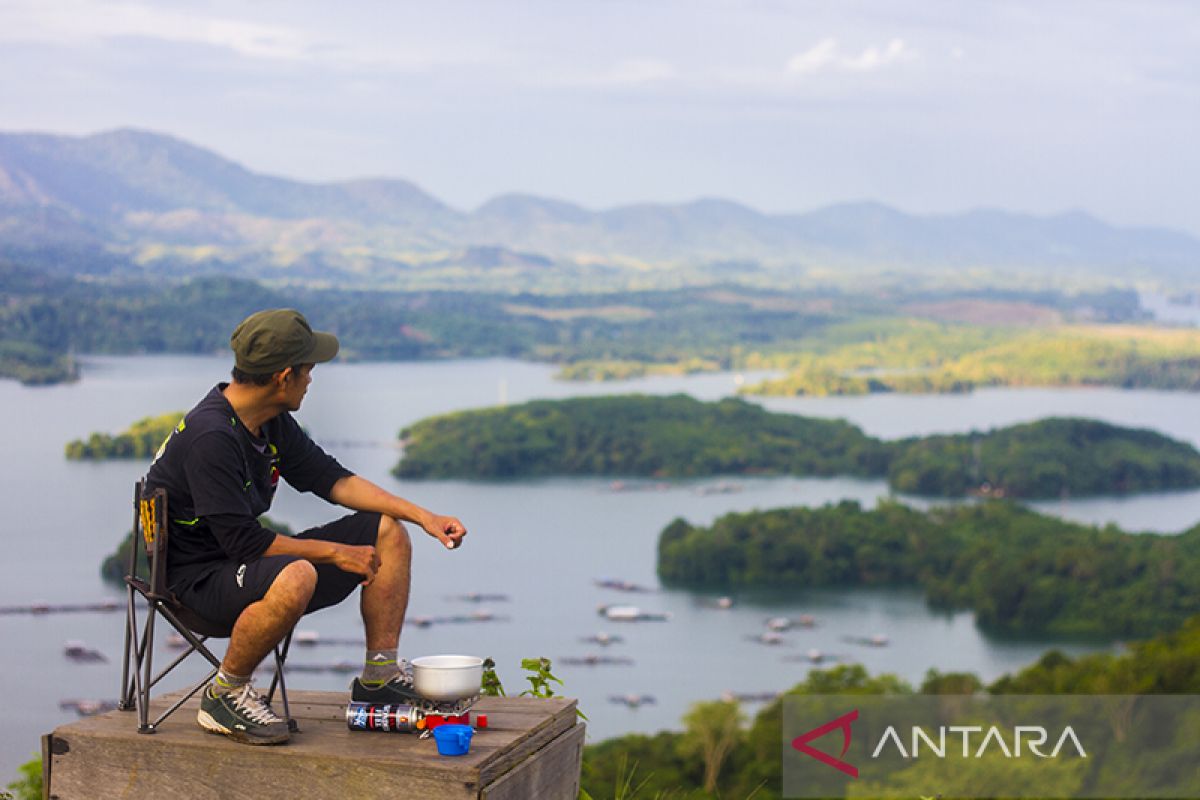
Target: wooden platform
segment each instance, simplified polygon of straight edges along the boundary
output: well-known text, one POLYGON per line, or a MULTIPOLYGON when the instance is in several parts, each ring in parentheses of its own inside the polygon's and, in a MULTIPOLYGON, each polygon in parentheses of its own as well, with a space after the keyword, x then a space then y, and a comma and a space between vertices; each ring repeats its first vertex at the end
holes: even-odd
MULTIPOLYGON (((575 699, 482 698, 472 710, 488 715, 488 728, 476 731, 468 756, 439 757, 434 741, 409 734, 349 731, 344 716, 348 693, 290 692, 291 712, 301 728, 288 745, 269 747, 242 745, 201 730, 194 721, 199 702, 194 699, 166 720, 153 735, 138 734, 136 712, 115 711, 63 725, 43 739, 46 796, 63 800, 106 798, 145 798, 149 800, 195 800, 223 798, 310 800, 353 798, 471 798, 493 800, 575 800, 578 794, 585 726, 577 723, 575 699)), ((157 701, 165 708, 169 698, 157 701)))

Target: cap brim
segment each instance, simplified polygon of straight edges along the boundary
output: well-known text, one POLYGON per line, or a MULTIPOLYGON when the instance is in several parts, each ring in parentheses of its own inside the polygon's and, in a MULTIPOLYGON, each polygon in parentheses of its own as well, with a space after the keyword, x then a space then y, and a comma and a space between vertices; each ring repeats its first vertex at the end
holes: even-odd
POLYGON ((339 350, 339 340, 332 334, 320 331, 313 331, 313 346, 305 358, 305 363, 320 363, 327 362, 335 358, 339 350))

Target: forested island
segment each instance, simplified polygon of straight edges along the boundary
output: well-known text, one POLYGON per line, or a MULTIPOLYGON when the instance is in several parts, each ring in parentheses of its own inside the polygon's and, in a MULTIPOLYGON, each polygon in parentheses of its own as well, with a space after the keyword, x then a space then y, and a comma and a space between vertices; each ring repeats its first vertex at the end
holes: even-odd
MULTIPOLYGON (((639 797, 753 797, 757 800, 780 800, 782 781, 783 700, 776 698, 744 725, 744 715, 736 704, 717 700, 696 704, 684 718, 686 730, 620 736, 586 747, 581 786, 593 798, 620 796, 622 787, 637 787, 639 797)), ((893 674, 870 675, 860 664, 813 671, 787 694, 816 695, 950 695, 984 693, 992 696, 1062 694, 1081 695, 1200 694, 1200 617, 1191 617, 1179 630, 1131 644, 1125 654, 1094 654, 1071 659, 1055 649, 1046 653, 1037 663, 986 685, 974 674, 930 671, 917 689, 893 674)), ((1185 736, 1169 741, 1146 742, 1075 763, 1083 766, 1056 775, 1061 782, 1049 786, 1047 773, 1030 774, 1045 797, 1114 795, 1140 778, 1142 787, 1161 765, 1164 753, 1186 754, 1196 746, 1194 740, 1185 736), (1156 759, 1146 759, 1146 752, 1156 753, 1156 759)), ((939 761, 914 760, 913 766, 888 786, 893 792, 902 780, 913 796, 974 797, 978 788, 970 783, 975 772, 947 772, 939 761)), ((1001 756, 995 767, 1010 777, 1025 766, 1001 756)))
POLYGON ((85 440, 74 440, 65 445, 65 455, 70 460, 150 459, 173 430, 178 426, 184 415, 181 411, 136 420, 127 430, 115 435, 95 431, 85 440))
POLYGON ((896 502, 884 502, 870 512, 849 501, 820 508, 795 508, 727 514, 706 528, 677 519, 661 532, 658 545, 658 573, 664 584, 698 589, 786 587, 797 589, 827 586, 916 586, 923 589, 931 607, 974 610, 978 626, 993 632, 1071 636, 1140 636, 1173 628, 1200 611, 1200 526, 1178 535, 1129 534, 1112 527, 1089 527, 1045 516, 1003 500, 918 511, 896 502))
POLYGON ((6 377, 15 379, 26 385, 47 385, 75 380, 79 374, 78 365, 73 357, 67 353, 55 352, 26 341, 0 341, 0 378, 6 377))
POLYGON ((560 475, 687 477, 723 474, 785 473, 820 475, 881 475, 887 467, 886 447, 846 422, 772 413, 736 398, 707 404, 684 395, 661 397, 636 395, 529 402, 519 405, 461 412, 422 420, 401 433, 405 454, 394 472, 402 478, 514 478, 560 475))
POLYGON ((1019 498, 1041 498, 1073 495, 1118 494, 1188 488, 1200 485, 1200 453, 1190 445, 1149 430, 1125 428, 1094 420, 1071 418, 1051 418, 980 433, 915 437, 889 442, 888 483, 894 491, 919 495, 952 497, 973 494, 1019 498))
POLYGON ((723 475, 784 474, 814 476, 842 475, 886 478, 896 491, 932 496, 956 497, 974 493, 1029 498, 1149 491, 1200 486, 1200 454, 1193 447, 1150 431, 1128 429, 1097 421, 1057 418, 980 433, 912 438, 889 443, 869 436, 848 422, 772 412, 736 398, 707 403, 681 395, 662 397, 634 395, 531 402, 519 405, 461 412, 422 420, 401 432, 405 452, 394 473, 401 478, 453 478, 504 479, 562 475, 675 478, 723 475))

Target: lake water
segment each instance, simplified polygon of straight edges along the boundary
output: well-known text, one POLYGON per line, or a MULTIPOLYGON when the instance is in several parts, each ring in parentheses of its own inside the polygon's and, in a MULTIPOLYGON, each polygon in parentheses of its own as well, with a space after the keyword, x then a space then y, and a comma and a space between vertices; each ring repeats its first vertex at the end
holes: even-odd
MULTIPOLYGON (((631 596, 593 586, 593 578, 610 575, 654 587, 657 532, 677 515, 702 525, 729 511, 827 503, 850 497, 869 507, 889 492, 883 481, 777 478, 735 479, 736 492, 721 492, 721 479, 672 482, 656 490, 614 492, 606 479, 567 479, 502 483, 442 481, 400 483, 387 472, 399 457, 392 443, 401 427, 433 413, 539 398, 625 393, 688 393, 705 400, 733 394, 734 376, 726 374, 655 378, 604 384, 557 383, 551 367, 505 360, 323 365, 318 370, 299 420, 350 468, 429 508, 461 517, 471 530, 465 547, 451 553, 417 533, 411 615, 465 615, 484 607, 505 621, 408 628, 401 642, 402 656, 463 652, 494 657, 510 693, 524 689, 520 658, 545 655, 558 662, 555 671, 589 717, 591 741, 627 732, 677 728, 688 705, 723 693, 781 691, 802 680, 810 665, 787 659, 815 648, 918 683, 927 668, 972 671, 987 680, 1030 663, 1052 645, 1075 653, 1118 646, 1110 641, 1089 643, 994 639, 977 631, 971 613, 935 614, 915 591, 814 591, 736 596, 733 609, 716 610, 708 597, 673 590, 631 596), (785 634, 783 645, 770 647, 751 641, 769 616, 814 614, 817 628, 785 634), (666 623, 606 624, 595 611, 603 603, 632 603, 674 616, 666 623), (593 653, 632 658, 633 666, 567 666, 559 660, 593 653), (608 702, 610 695, 653 694, 658 703, 635 710, 608 702), (476 605, 453 598, 465 592, 504 593, 511 601, 476 605), (625 637, 606 651, 579 639, 602 630, 625 637), (845 642, 844 636, 890 636, 890 647, 866 648, 845 642)), ((146 465, 132 462, 80 463, 63 459, 63 443, 98 430, 116 432, 140 417, 189 407, 228 372, 225 357, 88 358, 80 383, 35 389, 0 381, 0 441, 3 447, 0 605, 124 599, 122 592, 99 581, 98 564, 130 527, 130 488, 146 465)), ((1054 414, 1087 415, 1127 425, 1150 427, 1200 445, 1195 396, 1181 394, 1108 390, 997 390, 957 396, 770 399, 763 404, 775 410, 847 419, 880 437, 983 429, 1054 414)), ((57 703, 68 698, 116 699, 123 616, 115 614, 0 616, 4 671, 10 683, 0 736, 0 782, 36 752, 40 735, 75 717, 57 703), (63 643, 76 638, 108 655, 109 664, 80 665, 63 658, 63 643)), ((1200 519, 1200 492, 1038 504, 1044 511, 1087 522, 1114 522, 1133 530, 1178 532, 1200 519)), ((271 514, 298 529, 325 521, 336 513, 320 500, 283 489, 271 514)), ((308 617, 299 627, 329 637, 361 637, 355 602, 308 617)), ((313 664, 361 660, 361 648, 350 646, 295 647, 292 662, 313 664)), ((347 675, 293 674, 292 687, 344 690, 347 675)))

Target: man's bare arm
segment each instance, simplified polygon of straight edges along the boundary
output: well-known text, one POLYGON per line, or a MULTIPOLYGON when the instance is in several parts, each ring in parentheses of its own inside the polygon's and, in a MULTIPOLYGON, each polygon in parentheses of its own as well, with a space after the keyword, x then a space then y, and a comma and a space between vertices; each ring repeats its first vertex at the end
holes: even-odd
POLYGON ((357 475, 352 475, 339 479, 330 490, 330 499, 336 503, 353 510, 381 513, 396 519, 415 523, 450 550, 459 546, 467 532, 465 527, 457 518, 433 513, 396 495, 357 475))

